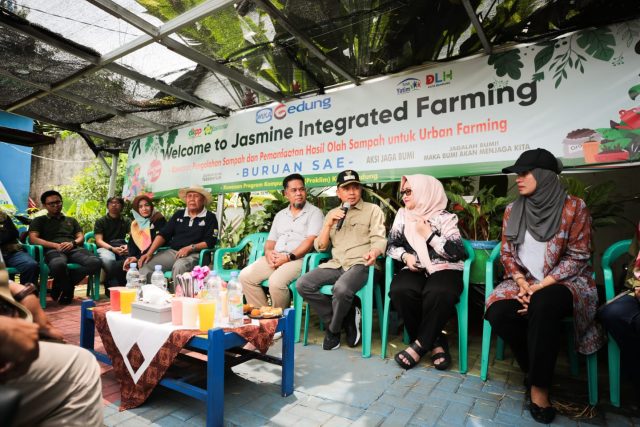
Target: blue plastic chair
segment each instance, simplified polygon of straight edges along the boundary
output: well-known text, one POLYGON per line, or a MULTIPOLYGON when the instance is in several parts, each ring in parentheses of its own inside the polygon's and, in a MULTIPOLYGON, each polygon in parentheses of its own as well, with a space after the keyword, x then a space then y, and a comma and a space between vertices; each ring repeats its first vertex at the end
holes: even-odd
MULTIPOLYGON (((598 401, 597 352, 586 356, 589 401, 590 405, 596 405, 598 401)), ((489 361, 489 356, 491 341, 491 324, 485 319, 483 322, 483 334, 481 356, 481 372, 480 376, 483 381, 487 381, 489 361)), ((563 319, 567 332, 568 356, 570 363, 572 375, 578 376, 578 360, 575 348, 573 329, 573 317, 563 319)), ((501 244, 498 244, 491 253, 486 263, 485 300, 489 297, 494 288, 494 263, 500 257, 501 244)), ((496 360, 504 360, 504 341, 499 337, 497 337, 496 354, 496 360)))
MULTIPOLYGON (((362 358, 369 358, 371 355, 371 345, 373 321, 373 300, 375 299, 380 321, 380 328, 382 331, 382 322, 380 317, 380 313, 382 309, 382 299, 379 286, 374 283, 375 268, 370 265, 367 283, 355 294, 361 300, 362 320, 362 358)), ((308 271, 316 269, 322 260, 331 258, 331 254, 327 252, 316 253, 308 254, 308 271)), ((306 309, 303 344, 306 346, 308 342, 308 334, 310 313, 308 304, 306 304, 306 309)), ((320 288, 320 293, 331 296, 332 294, 333 285, 325 285, 320 288)), ((302 301, 302 297, 298 295, 301 305, 302 301)))
MULTIPOLYGON (((469 287, 471 266, 475 259, 475 254, 473 249, 467 240, 463 240, 464 247, 467 254, 467 258, 464 263, 463 278, 463 289, 459 301, 456 305, 458 324, 459 369, 461 374, 465 374, 468 369, 468 293, 469 287)), ((389 292, 394 273, 394 260, 387 255, 385 269, 385 285, 384 312, 382 320, 382 339, 381 356, 384 360, 386 356, 388 337, 388 319, 390 307, 390 301, 389 292)), ((408 335, 405 328, 405 344, 408 344, 408 335)))
MULTIPOLYGON (((611 265, 622 255, 627 253, 631 244, 631 240, 623 240, 615 243, 608 248, 604 253, 601 261, 604 276, 605 296, 607 301, 611 300, 615 295, 615 284, 611 265)), ((608 353, 609 375, 610 401, 613 406, 620 407, 621 400, 620 395, 620 350, 618 344, 609 333, 608 340, 608 353)))

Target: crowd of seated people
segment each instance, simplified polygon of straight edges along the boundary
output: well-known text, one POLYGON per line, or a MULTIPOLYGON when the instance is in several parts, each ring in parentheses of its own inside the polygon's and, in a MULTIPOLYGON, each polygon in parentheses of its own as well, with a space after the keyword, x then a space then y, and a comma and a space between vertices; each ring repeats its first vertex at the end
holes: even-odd
MULTIPOLYGON (((448 201, 441 182, 428 175, 403 175, 400 187, 404 207, 398 211, 387 238, 382 209, 362 199, 362 185, 357 171, 347 170, 337 175, 336 184, 341 206, 329 211, 323 219, 322 211, 308 202, 304 177, 296 173, 283 179, 283 193, 290 204, 276 215, 264 248, 264 255, 241 271, 240 278, 248 303, 258 307, 271 303, 276 307, 289 307, 291 282, 297 279, 296 290, 325 323, 324 351, 338 349, 344 329, 349 347, 359 343, 361 313, 354 295, 366 284, 370 266, 374 266, 377 279, 381 279, 379 258, 386 254, 402 265, 393 278, 389 295, 394 308, 402 316, 411 344, 393 357, 404 370, 415 367, 428 352, 435 369, 447 370, 452 362, 443 328, 453 315, 462 291, 462 272, 466 256, 455 214, 447 212, 448 201), (313 250, 330 253, 330 260, 300 277, 303 257, 313 250), (320 292, 323 285, 333 285, 331 296, 320 292)), ((631 249, 634 255, 626 283, 632 290, 604 307, 596 320, 598 300, 592 268, 591 218, 584 201, 568 194, 559 179, 563 164, 545 149, 526 150, 511 167, 505 168, 502 173, 515 173, 519 196, 504 212, 500 258, 506 275, 487 300, 485 316, 495 331, 512 349, 525 378, 531 415, 535 421, 550 423, 556 415, 549 395, 560 343, 560 322, 572 319, 576 348, 581 354, 592 354, 604 345, 603 324, 621 347, 624 365, 629 365, 635 385, 640 384, 640 370, 635 366, 640 354, 640 259, 636 240, 631 249)), ((61 213, 62 197, 55 190, 43 193, 41 200, 48 214, 33 221, 29 230, 30 243, 42 245, 55 283, 52 295, 61 304, 70 302, 75 284, 86 274, 93 274, 102 266, 106 273, 106 287, 122 283, 124 270, 137 261, 143 275, 149 275, 156 264, 176 275, 192 269, 199 261, 199 251, 215 247, 218 230, 217 217, 205 207, 212 201, 209 190, 194 185, 178 192, 187 207, 176 211, 168 221, 154 208, 153 199, 141 194, 132 201, 133 222, 123 217, 124 200, 114 196, 107 201, 107 214, 95 222, 95 235, 99 258, 82 248, 83 234, 76 220, 61 213), (68 261, 82 265, 80 271, 65 271, 68 261)), ((18 269, 23 283, 37 280, 37 265, 17 244, 17 232, 10 219, 0 216, 2 253, 18 269)))

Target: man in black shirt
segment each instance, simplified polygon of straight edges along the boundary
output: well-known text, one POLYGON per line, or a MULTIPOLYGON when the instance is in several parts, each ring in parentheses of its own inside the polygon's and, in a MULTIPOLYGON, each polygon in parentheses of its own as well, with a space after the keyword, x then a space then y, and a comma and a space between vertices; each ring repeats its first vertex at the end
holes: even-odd
POLYGON ((179 190, 179 196, 186 204, 186 208, 176 211, 154 240, 148 251, 139 258, 140 273, 149 279, 155 265, 161 265, 163 271, 171 269, 174 278, 185 272, 190 272, 198 263, 200 250, 214 247, 216 243, 218 230, 218 224, 215 214, 206 210, 205 205, 210 203, 212 199, 210 191, 200 186, 193 186, 179 190), (156 250, 167 243, 170 248, 154 255, 156 250))
POLYGON ((105 289, 108 296, 109 293, 108 288, 112 286, 124 285, 125 281, 125 273, 122 268, 124 261, 128 255, 127 243, 125 239, 130 230, 130 221, 121 215, 124 205, 124 200, 120 197, 114 196, 107 199, 107 204, 108 214, 96 220, 94 228, 95 241, 98 248, 97 250, 106 274, 105 289))
POLYGON ((43 246, 45 259, 49 267, 51 275, 54 279, 54 284, 51 292, 52 298, 62 304, 70 304, 73 299, 75 285, 81 281, 85 276, 99 273, 101 266, 101 260, 83 247, 84 235, 76 219, 65 216, 62 212, 62 196, 57 191, 49 190, 42 194, 40 199, 48 214, 34 218, 29 229, 29 238, 31 243, 43 246), (75 270, 67 270, 67 263, 78 263, 82 268, 75 270))

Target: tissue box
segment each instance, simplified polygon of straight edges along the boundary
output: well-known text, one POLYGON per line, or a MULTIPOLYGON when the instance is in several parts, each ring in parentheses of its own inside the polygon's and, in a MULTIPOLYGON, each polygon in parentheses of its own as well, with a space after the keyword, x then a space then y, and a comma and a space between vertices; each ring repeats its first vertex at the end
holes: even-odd
POLYGON ((171 309, 171 304, 151 304, 139 302, 134 302, 132 305, 132 310, 131 314, 132 318, 143 320, 158 324, 171 322, 172 318, 171 309))

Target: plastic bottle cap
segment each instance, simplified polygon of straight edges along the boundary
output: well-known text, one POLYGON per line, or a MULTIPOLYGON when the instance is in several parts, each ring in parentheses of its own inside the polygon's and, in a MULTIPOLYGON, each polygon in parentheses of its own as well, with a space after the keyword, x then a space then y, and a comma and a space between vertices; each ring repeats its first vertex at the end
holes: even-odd
POLYGON ((130 268, 135 268, 137 267, 137 263, 130 263, 130 268))
POLYGON ((156 271, 161 271, 162 267, 162 265, 155 265, 154 267, 156 271))

